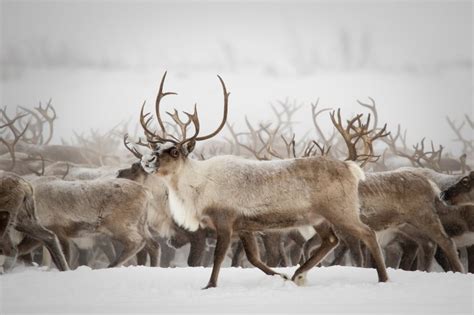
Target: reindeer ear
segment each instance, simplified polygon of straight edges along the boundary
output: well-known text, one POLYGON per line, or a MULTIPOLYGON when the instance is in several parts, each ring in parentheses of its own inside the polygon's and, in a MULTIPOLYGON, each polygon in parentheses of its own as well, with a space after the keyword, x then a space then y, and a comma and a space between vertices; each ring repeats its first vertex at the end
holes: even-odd
POLYGON ((188 154, 192 152, 194 150, 196 142, 195 140, 190 140, 192 141, 187 142, 185 146, 185 148, 188 154))
POLYGON ((474 178, 474 171, 471 171, 469 176, 470 178, 474 178))

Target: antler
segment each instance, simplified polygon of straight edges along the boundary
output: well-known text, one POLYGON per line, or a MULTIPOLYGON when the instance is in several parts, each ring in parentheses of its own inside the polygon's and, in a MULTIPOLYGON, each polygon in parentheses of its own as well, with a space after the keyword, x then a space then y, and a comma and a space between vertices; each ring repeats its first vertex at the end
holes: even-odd
POLYGON ((339 107, 337 111, 337 121, 336 118, 336 112, 334 111, 330 113, 331 120, 336 128, 343 138, 348 150, 348 156, 345 160, 362 161, 361 166, 365 166, 368 162, 375 162, 381 157, 374 155, 373 142, 377 139, 384 137, 390 134, 386 131, 387 123, 384 127, 377 131, 369 128, 370 124, 371 114, 368 115, 365 123, 362 122, 363 114, 359 114, 347 121, 347 125, 344 129, 339 107), (364 146, 364 154, 359 154, 357 150, 357 143, 362 139, 364 146))
POLYGON ((14 125, 15 122, 22 117, 24 117, 24 115, 19 115, 10 121, 8 117, 9 122, 1 126, 0 125, 0 129, 2 129, 8 127, 11 131, 14 137, 14 140, 10 143, 5 139, 2 137, 0 137, 0 142, 2 142, 7 148, 10 154, 12 162, 8 170, 13 170, 16 164, 15 146, 28 129, 29 125, 27 124, 25 128, 21 132, 16 129, 14 125))
POLYGON ((369 97, 368 98, 372 104, 370 104, 364 103, 359 100, 357 100, 357 103, 362 106, 369 109, 371 111, 374 118, 374 129, 376 129, 378 125, 378 113, 376 108, 376 104, 373 98, 369 97))
POLYGON ((303 153, 301 155, 302 157, 306 157, 315 156, 317 153, 316 147, 318 149, 321 156, 328 156, 331 148, 331 146, 326 147, 325 145, 321 146, 318 142, 313 140, 314 141, 309 142, 304 149, 303 153))
POLYGON ((397 147, 397 142, 399 139, 402 144, 404 150, 407 150, 406 138, 407 136, 407 132, 406 128, 402 136, 401 130, 401 126, 399 123, 397 126, 397 132, 395 136, 393 136, 391 132, 383 140, 389 147, 391 151, 395 154, 399 155, 399 151, 397 147))
POLYGON ((276 106, 272 104, 270 104, 273 111, 277 119, 277 124, 280 128, 282 132, 287 130, 287 128, 290 133, 294 133, 292 127, 294 123, 293 118, 294 114, 304 105, 297 105, 296 100, 291 105, 288 98, 286 98, 285 101, 278 100, 277 103, 281 108, 279 111, 276 106))
POLYGON ((322 130, 317 121, 318 116, 322 114, 324 112, 333 110, 330 108, 325 108, 318 110, 317 109, 317 108, 319 104, 319 98, 318 98, 315 103, 311 103, 312 111, 312 117, 313 123, 317 132, 324 143, 328 144, 332 141, 335 134, 328 139, 324 134, 322 130))
POLYGON ((127 134, 125 134, 123 139, 123 143, 126 148, 136 157, 141 160, 141 159, 143 155, 140 153, 138 151, 135 147, 130 147, 130 142, 128 141, 129 135, 127 134))
POLYGON ((262 130, 267 128, 271 125, 265 126, 260 123, 260 128, 257 130, 253 127, 245 116, 245 120, 249 133, 237 133, 229 126, 234 141, 237 145, 237 147, 241 147, 245 149, 254 155, 257 160, 269 160, 270 158, 263 152, 267 151, 267 147, 263 138, 261 134, 262 130), (250 140, 248 144, 243 143, 239 140, 239 136, 241 136, 244 135, 250 140))
POLYGON ((222 78, 218 75, 219 80, 222 86, 224 97, 224 109, 223 118, 220 125, 219 126, 215 131, 205 136, 199 137, 198 137, 194 140, 199 141, 206 140, 213 137, 219 133, 221 131, 225 124, 227 119, 228 111, 228 98, 230 94, 227 90, 224 82, 222 78))
POLYGON ((167 72, 165 72, 162 78, 155 104, 155 111, 158 124, 162 132, 163 136, 151 130, 149 126, 153 118, 152 118, 151 113, 144 113, 145 101, 142 106, 140 116, 140 122, 148 142, 152 145, 156 145, 158 143, 170 142, 181 146, 188 142, 195 142, 205 140, 213 137, 222 130, 227 120, 228 108, 228 98, 230 94, 227 90, 224 82, 220 76, 218 77, 223 89, 224 97, 224 112, 222 122, 215 131, 205 136, 199 137, 200 127, 196 106, 195 104, 193 115, 185 112, 188 118, 188 122, 184 122, 180 119, 177 111, 175 109, 173 114, 166 112, 180 128, 182 139, 180 140, 166 132, 165 125, 161 117, 160 111, 161 101, 166 95, 178 95, 174 92, 163 92, 164 84, 166 78, 167 72), (187 137, 187 128, 192 122, 195 132, 191 137, 187 137))
POLYGON ((53 106, 51 105, 52 99, 50 99, 43 109, 41 102, 40 102, 39 106, 34 108, 34 109, 40 113, 45 120, 44 122, 47 122, 49 126, 49 131, 50 131, 48 136, 44 142, 44 144, 49 144, 52 139, 54 131, 54 120, 57 119, 57 115, 55 110, 53 106))
POLYGON ((462 129, 466 125, 466 121, 470 127, 474 129, 474 125, 467 114, 466 113, 465 118, 467 119, 457 126, 454 120, 451 120, 447 115, 446 119, 449 125, 453 131, 456 135, 457 139, 454 139, 454 141, 458 141, 462 143, 463 145, 463 151, 465 152, 469 152, 474 151, 474 142, 465 138, 462 133, 462 129))

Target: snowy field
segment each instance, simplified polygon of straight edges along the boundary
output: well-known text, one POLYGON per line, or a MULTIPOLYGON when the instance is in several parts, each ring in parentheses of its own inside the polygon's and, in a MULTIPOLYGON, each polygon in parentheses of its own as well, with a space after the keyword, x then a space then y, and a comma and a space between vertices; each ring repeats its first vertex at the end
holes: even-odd
MULTIPOLYGON (((307 286, 299 287, 278 277, 270 277, 255 269, 223 268, 220 275, 219 287, 215 289, 201 290, 210 275, 210 268, 168 268, 130 267, 96 270, 84 267, 68 272, 47 271, 43 268, 17 268, 13 273, 0 277, 0 314, 27 313, 154 313, 312 313, 316 314, 333 313, 360 313, 365 314, 398 313, 443 314, 473 314, 474 286, 474 275, 467 274, 410 272, 389 269, 390 283, 377 283, 375 270, 350 267, 318 267, 309 272, 307 286)), ((291 274, 296 268, 282 268, 282 272, 291 274)))

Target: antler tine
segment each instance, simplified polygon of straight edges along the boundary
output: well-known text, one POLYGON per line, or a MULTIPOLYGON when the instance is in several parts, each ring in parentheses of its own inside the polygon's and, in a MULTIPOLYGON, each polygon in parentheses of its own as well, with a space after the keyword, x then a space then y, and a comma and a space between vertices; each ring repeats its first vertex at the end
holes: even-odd
POLYGON ((302 108, 303 104, 299 105, 298 106, 295 99, 291 105, 288 96, 284 101, 278 100, 277 99, 277 104, 279 104, 282 109, 280 112, 272 105, 272 108, 278 120, 278 123, 283 125, 282 128, 283 129, 289 128, 290 130, 288 131, 292 132, 293 119, 293 115, 300 109, 302 108), (285 115, 285 119, 282 119, 282 115, 285 115))
POLYGON ((389 130, 387 133, 387 123, 385 123, 383 127, 373 136, 371 137, 372 139, 372 141, 376 139, 386 137, 390 135, 391 133, 389 130))
POLYGON ((140 153, 138 151, 135 147, 130 147, 130 142, 128 140, 129 136, 128 133, 124 135, 123 139, 123 143, 126 148, 136 157, 137 157, 140 161, 143 155, 140 153))
POLYGON ((265 126, 262 124, 260 124, 260 129, 258 133, 257 131, 257 135, 259 139, 262 143, 263 144, 263 148, 272 156, 280 159, 284 158, 273 149, 273 144, 275 140, 275 137, 279 130, 281 126, 280 125, 276 127, 273 131, 269 131, 269 126, 271 125, 265 126), (267 141, 264 140, 261 134, 261 131, 265 132, 268 136, 268 137, 267 141))
POLYGON ((312 155, 312 151, 313 151, 315 145, 311 142, 308 142, 305 147, 302 154, 302 157, 308 157, 312 155))
POLYGON ((182 139, 186 139, 186 129, 190 122, 190 120, 189 119, 187 123, 182 122, 176 109, 175 108, 173 114, 169 113, 171 112, 166 112, 173 120, 178 126, 180 129, 182 139))
POLYGON ((0 142, 1 142, 6 146, 9 151, 12 161, 12 162, 8 170, 8 171, 13 170, 16 164, 15 146, 23 135, 24 135, 29 126, 27 123, 26 127, 23 130, 23 131, 18 134, 17 133, 13 131, 12 127, 15 120, 6 125, 12 130, 12 132, 14 135, 14 139, 12 143, 8 143, 6 140, 1 137, 0 138, 0 142))
POLYGON ((141 109, 140 116, 140 123, 143 129, 148 142, 149 143, 154 145, 161 142, 171 142, 175 144, 179 142, 172 139, 164 138, 155 133, 149 129, 148 125, 149 125, 153 118, 150 113, 144 113, 144 110, 146 102, 144 102, 141 109))
MULTIPOLYGON (((56 111, 52 105, 52 99, 50 98, 45 106, 45 108, 42 108, 41 103, 40 103, 39 107, 35 107, 35 111, 36 109, 43 117, 48 124, 50 132, 47 139, 44 142, 44 144, 48 144, 52 139, 54 131, 54 126, 53 122, 57 117, 56 111), (48 115, 49 111, 51 111, 52 115, 48 115)), ((43 137, 42 132, 41 133, 41 137, 43 137)), ((41 126, 41 131, 42 129, 42 124, 41 126)))
POLYGON ((283 141, 285 144, 287 155, 290 158, 292 155, 295 159, 297 157, 296 152, 295 146, 296 146, 295 138, 295 134, 293 132, 292 138, 289 140, 286 139, 284 135, 282 135, 280 136, 283 141))
POLYGON ((182 138, 181 142, 180 140, 181 145, 187 142, 194 140, 198 134, 200 129, 200 126, 197 111, 197 106, 195 103, 194 107, 194 111, 193 114, 188 113, 184 112, 187 116, 188 117, 188 121, 187 122, 183 122, 180 118, 178 113, 176 109, 175 109, 173 114, 172 114, 168 112, 167 113, 179 127, 181 131, 182 138), (192 137, 188 138, 187 137, 187 129, 188 127, 192 122, 195 128, 195 133, 192 137))
POLYGON ((8 126, 9 128, 15 136, 19 134, 20 132, 16 127, 14 124, 16 121, 22 117, 26 116, 27 114, 16 116, 15 118, 11 119, 8 115, 6 111, 6 107, 2 108, 4 109, 0 109, 0 113, 2 114, 3 118, 3 120, 7 123, 3 126, 5 127, 8 126))
POLYGON ((365 103, 364 103, 359 100, 356 101, 362 106, 369 109, 372 113, 374 117, 374 128, 372 129, 376 129, 378 125, 378 115, 376 107, 376 104, 373 98, 372 97, 368 97, 369 100, 371 101, 372 105, 365 103))
MULTIPOLYGON (((34 125, 30 123, 30 130, 28 130, 32 133, 32 137, 28 139, 28 142, 30 142, 34 144, 43 144, 43 133, 42 135, 43 127, 43 123, 44 123, 40 117, 37 113, 27 108, 20 106, 17 107, 21 109, 21 110, 31 115, 36 121, 34 125)), ((20 119, 19 123, 23 128, 23 125, 20 119)))
MULTIPOLYGON (((14 127, 13 125, 16 121, 22 118, 27 116, 29 114, 24 113, 17 116, 13 119, 11 121, 8 117, 7 119, 7 123, 3 125, 0 126, 0 129, 2 129, 8 126, 13 133, 12 127, 14 127)), ((14 128, 15 130, 14 134, 15 133, 17 132, 16 128, 14 128)), ((3 112, 3 110, 0 110, 0 112, 4 113, 3 112)))
POLYGON ((331 146, 328 146, 327 150, 325 150, 325 146, 323 144, 322 148, 318 142, 313 140, 314 141, 312 141, 314 145, 318 148, 322 156, 326 156, 328 155, 331 148, 331 146))
POLYGON ((196 141, 200 141, 208 139, 213 137, 219 133, 225 125, 226 119, 227 121, 228 109, 228 98, 230 94, 230 92, 228 92, 224 82, 222 78, 218 75, 218 78, 222 86, 224 97, 224 109, 223 118, 220 125, 218 127, 215 131, 205 136, 195 138, 196 141))
POLYGON ((321 138, 325 143, 328 143, 328 141, 322 130, 317 121, 317 117, 321 114, 326 111, 330 111, 332 109, 330 108, 324 108, 317 111, 317 108, 319 104, 319 100, 321 100, 318 98, 315 103, 311 103, 312 111, 312 117, 313 123, 316 129, 316 130, 321 138))
POLYGON ((136 142, 136 144, 141 146, 148 147, 149 147, 149 144, 145 142, 142 142, 142 140, 139 136, 138 142, 136 142))
POLYGON ((165 72, 160 83, 159 91, 158 92, 155 103, 155 110, 158 123, 165 137, 166 137, 166 132, 165 127, 161 118, 160 109, 161 101, 165 96, 170 95, 177 95, 177 93, 173 92, 164 92, 163 94, 164 83, 166 78, 167 72, 166 70, 165 72))
POLYGON ((357 158, 357 154, 355 146, 352 142, 352 138, 349 132, 351 125, 357 119, 355 118, 350 121, 348 119, 348 125, 346 129, 342 127, 342 120, 340 110, 340 108, 338 108, 337 113, 337 122, 335 116, 337 111, 333 111, 330 113, 330 117, 332 122, 343 138, 346 144, 348 151, 348 155, 347 160, 351 160, 355 161, 357 158))
POLYGON ((183 112, 187 115, 188 119, 188 125, 192 122, 194 126, 195 132, 193 136, 187 139, 185 138, 183 139, 182 144, 192 141, 195 141, 200 131, 200 126, 197 109, 197 104, 195 104, 193 114, 187 113, 189 112, 183 112))
POLYGON ((386 139, 384 140, 385 142, 390 148, 394 154, 397 150, 396 147, 396 143, 400 136, 401 131, 401 127, 399 123, 397 126, 397 132, 394 137, 391 132, 388 134, 386 139))
POLYGON ((454 141, 458 141, 462 143, 463 147, 463 151, 466 152, 473 150, 474 150, 474 142, 465 138, 462 133, 462 130, 466 123, 472 128, 474 128, 474 124, 473 123, 467 114, 465 114, 465 119, 458 127, 453 119, 452 121, 447 115, 446 119, 449 125, 454 132, 457 138, 458 139, 454 139, 454 141))

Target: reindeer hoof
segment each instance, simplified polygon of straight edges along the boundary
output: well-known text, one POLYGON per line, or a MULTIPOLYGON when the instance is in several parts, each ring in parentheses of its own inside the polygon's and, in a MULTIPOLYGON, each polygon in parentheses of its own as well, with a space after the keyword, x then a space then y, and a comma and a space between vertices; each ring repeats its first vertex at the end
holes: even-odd
POLYGON ((295 278, 294 276, 293 282, 298 286, 303 286, 307 284, 306 272, 304 273, 298 274, 295 278))
POLYGON ((216 284, 212 283, 209 283, 205 286, 207 287, 202 288, 202 290, 206 290, 210 288, 215 288, 217 287, 216 284))

